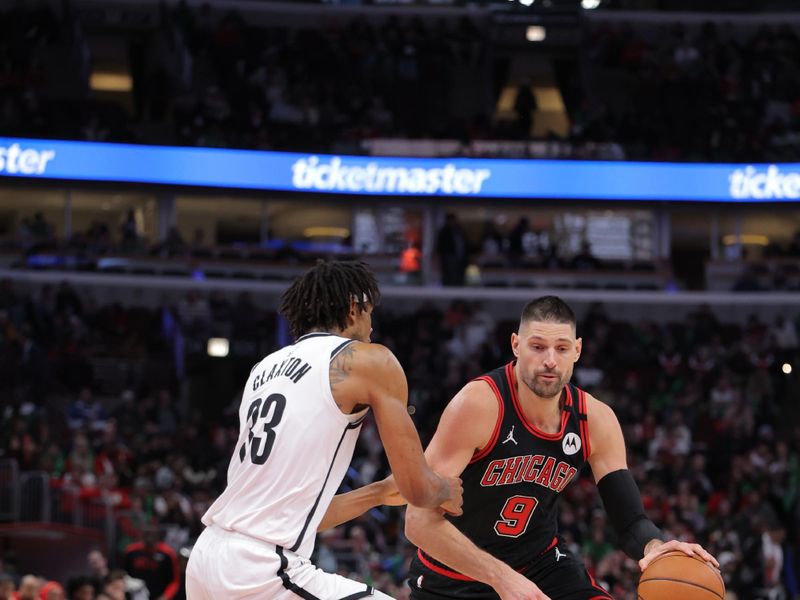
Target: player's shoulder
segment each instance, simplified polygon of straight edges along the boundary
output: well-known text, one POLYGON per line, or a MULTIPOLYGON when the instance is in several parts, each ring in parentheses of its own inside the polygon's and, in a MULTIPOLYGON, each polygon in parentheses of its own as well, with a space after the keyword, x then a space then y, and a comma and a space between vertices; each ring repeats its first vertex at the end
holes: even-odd
POLYGON ((354 340, 351 342, 344 344, 332 354, 330 366, 331 372, 342 372, 357 376, 363 380, 378 382, 405 378, 403 370, 398 360, 390 349, 380 344, 354 340))
POLYGON ((448 404, 447 410, 451 413, 458 413, 460 417, 468 416, 472 418, 489 418, 489 422, 493 423, 499 409, 498 399, 490 384, 485 380, 480 378, 471 381, 464 385, 448 404))
POLYGON ((611 406, 595 397, 587 392, 585 392, 586 406, 586 412, 590 425, 595 424, 613 423, 618 420, 611 406))
POLYGON ((392 351, 387 347, 379 343, 365 342, 354 340, 343 343, 340 353, 355 361, 355 365, 373 368, 379 367, 383 365, 388 366, 399 366, 399 362, 392 351))

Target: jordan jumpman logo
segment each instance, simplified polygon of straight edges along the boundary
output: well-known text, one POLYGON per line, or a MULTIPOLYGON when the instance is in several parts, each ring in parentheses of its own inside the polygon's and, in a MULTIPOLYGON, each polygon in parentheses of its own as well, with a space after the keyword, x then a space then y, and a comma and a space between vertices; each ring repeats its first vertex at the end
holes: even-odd
POLYGON ((514 435, 514 425, 512 425, 512 427, 503 443, 504 444, 510 441, 511 441, 516 445, 518 445, 518 443, 515 439, 513 433, 514 435))

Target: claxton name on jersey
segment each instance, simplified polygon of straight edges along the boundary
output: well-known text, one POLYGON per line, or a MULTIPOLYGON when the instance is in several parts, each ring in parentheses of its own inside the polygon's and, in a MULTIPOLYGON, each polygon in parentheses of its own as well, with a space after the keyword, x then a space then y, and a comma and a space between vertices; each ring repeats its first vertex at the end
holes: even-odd
POLYGON ((296 383, 311 369, 310 365, 299 358, 288 357, 279 363, 272 364, 271 370, 268 366, 255 376, 252 388, 254 392, 261 386, 275 378, 281 376, 287 377, 296 383))
POLYGON ((516 484, 524 482, 537 484, 557 492, 561 492, 576 474, 578 470, 562 460, 557 462, 555 458, 542 455, 524 455, 494 460, 489 463, 481 480, 481 486, 486 487, 516 484))

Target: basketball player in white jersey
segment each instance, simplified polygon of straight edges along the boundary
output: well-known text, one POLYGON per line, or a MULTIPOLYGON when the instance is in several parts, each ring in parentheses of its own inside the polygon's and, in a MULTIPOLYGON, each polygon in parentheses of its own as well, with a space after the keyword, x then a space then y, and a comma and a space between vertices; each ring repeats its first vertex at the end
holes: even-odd
POLYGON ((279 311, 287 319, 296 342, 264 358, 253 368, 247 380, 239 412, 240 433, 227 473, 227 487, 202 518, 206 528, 193 548, 187 568, 186 582, 188 600, 285 599, 354 600, 362 598, 390 598, 367 585, 318 570, 310 561, 317 531, 338 525, 384 503, 401 504, 397 491, 412 505, 461 514, 461 479, 439 477, 426 463, 418 436, 407 411, 407 383, 403 370, 392 353, 381 345, 370 343, 372 309, 379 301, 377 281, 364 263, 321 262, 294 283, 282 297, 279 311), (393 473, 394 482, 381 481, 342 495, 334 496, 350 463, 362 421, 371 408, 393 473))

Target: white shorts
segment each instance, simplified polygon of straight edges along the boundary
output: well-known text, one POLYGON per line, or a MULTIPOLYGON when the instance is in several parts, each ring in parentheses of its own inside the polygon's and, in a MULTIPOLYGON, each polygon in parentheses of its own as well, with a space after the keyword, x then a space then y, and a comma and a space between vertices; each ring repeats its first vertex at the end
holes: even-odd
POLYGON ((322 571, 314 566, 309 560, 289 551, 238 533, 211 526, 202 532, 193 548, 187 565, 186 578, 187 600, 293 600, 300 598, 307 600, 356 600, 364 598, 378 600, 392 600, 389 596, 375 590, 370 586, 322 571))

